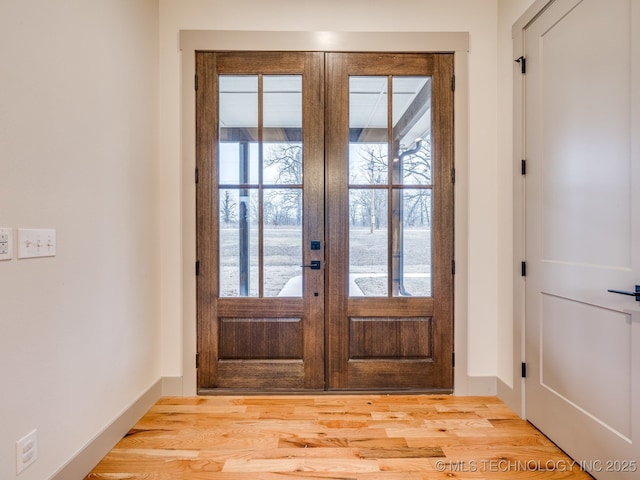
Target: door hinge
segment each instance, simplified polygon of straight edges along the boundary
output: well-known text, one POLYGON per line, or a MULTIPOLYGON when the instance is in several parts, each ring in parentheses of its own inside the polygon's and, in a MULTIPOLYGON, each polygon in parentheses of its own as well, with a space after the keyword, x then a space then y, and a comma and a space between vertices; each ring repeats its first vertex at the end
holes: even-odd
POLYGON ((452 168, 451 175, 451 180, 452 184, 455 184, 456 174, 455 168, 452 168))
POLYGON ((522 261, 524 262, 521 262, 521 276, 525 277, 527 275, 526 262, 522 261))
POLYGON ((526 363, 524 362, 522 362, 521 367, 521 376, 522 378, 526 378, 527 376, 527 372, 526 363))
POLYGON ((455 262, 455 260, 452 260, 452 275, 455 275, 456 268, 454 267, 456 267, 455 262))
POLYGON ((200 273, 200 262, 198 259, 195 264, 195 274, 197 277, 200 273))
POLYGON ((200 358, 199 353, 196 353, 195 360, 196 369, 200 367, 200 358))
POLYGON ((455 352, 452 352, 452 367, 455 367, 455 352))
POLYGON ((452 77, 452 91, 456 92, 455 91, 456 79, 454 74, 452 77))
POLYGON ((522 175, 526 175, 527 170, 526 167, 526 161, 524 158, 521 162, 521 173, 522 175))
POLYGON ((517 59, 514 61, 520 64, 521 68, 521 72, 522 74, 526 74, 526 58, 523 56, 522 56, 517 59))
POLYGON ((198 184, 199 180, 199 173, 197 165, 195 168, 195 183, 198 184))
POLYGON ((198 88, 198 77, 197 73, 194 77, 194 88, 197 92, 198 88))

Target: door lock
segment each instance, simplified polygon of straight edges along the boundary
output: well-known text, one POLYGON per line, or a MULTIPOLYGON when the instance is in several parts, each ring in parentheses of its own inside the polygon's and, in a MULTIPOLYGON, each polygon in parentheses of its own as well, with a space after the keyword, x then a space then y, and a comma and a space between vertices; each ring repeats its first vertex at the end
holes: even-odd
POLYGON ((321 262, 318 260, 312 260, 310 263, 310 265, 302 265, 299 267, 309 268, 313 270, 320 270, 321 266, 321 262))

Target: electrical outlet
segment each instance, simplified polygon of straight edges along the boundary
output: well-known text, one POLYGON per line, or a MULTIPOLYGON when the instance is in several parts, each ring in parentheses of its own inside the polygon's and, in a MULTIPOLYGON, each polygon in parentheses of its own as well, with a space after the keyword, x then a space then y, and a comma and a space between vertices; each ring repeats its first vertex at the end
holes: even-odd
POLYGON ((56 255, 56 230, 50 229, 18 229, 18 258, 47 257, 56 255))
POLYGON ((0 227, 0 260, 11 260, 13 257, 13 250, 14 252, 13 243, 13 230, 10 228, 6 228, 0 227))
POLYGON ((31 465, 37 460, 38 456, 37 434, 37 430, 33 430, 32 432, 16 442, 16 464, 17 474, 19 474, 25 469, 31 465))

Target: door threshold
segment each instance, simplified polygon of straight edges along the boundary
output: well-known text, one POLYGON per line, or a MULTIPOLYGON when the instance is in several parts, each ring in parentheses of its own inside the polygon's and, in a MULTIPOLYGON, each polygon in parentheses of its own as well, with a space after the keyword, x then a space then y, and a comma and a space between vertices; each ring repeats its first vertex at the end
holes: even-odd
POLYGON ((294 396, 315 395, 319 396, 326 395, 433 395, 435 396, 440 395, 453 396, 453 389, 382 389, 376 390, 372 389, 362 390, 352 390, 339 389, 325 390, 303 389, 271 389, 265 390, 243 389, 215 388, 199 388, 197 394, 199 396, 232 396, 287 395, 294 396))

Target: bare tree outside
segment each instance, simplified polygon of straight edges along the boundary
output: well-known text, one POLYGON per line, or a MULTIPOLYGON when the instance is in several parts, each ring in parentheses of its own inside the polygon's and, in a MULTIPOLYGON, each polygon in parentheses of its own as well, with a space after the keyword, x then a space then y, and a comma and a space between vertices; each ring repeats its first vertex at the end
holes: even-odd
MULTIPOLYGON (((404 176, 403 183, 409 185, 430 185, 432 182, 432 175, 431 138, 428 137, 422 140, 422 144, 420 150, 416 153, 405 157, 403 168, 404 176)), ((407 190, 404 199, 404 221, 407 226, 412 226, 431 225, 430 207, 431 197, 431 191, 424 189, 407 190)))
MULTIPOLYGON (((263 181, 266 186, 263 198, 264 278, 263 283, 266 296, 278 296, 289 282, 301 276, 300 267, 302 260, 302 222, 303 211, 301 186, 303 182, 303 151, 301 143, 264 143, 264 156, 263 181)), ((288 287, 286 295, 301 296, 301 290, 294 293, 288 287)))
MULTIPOLYGON (((386 143, 372 143, 352 144, 350 148, 350 182, 349 209, 350 228, 349 251, 350 275, 364 295, 383 296, 387 295, 389 268, 387 262, 391 251, 400 258, 393 263, 402 262, 401 276, 402 294, 430 295, 430 283, 431 244, 430 240, 431 218, 431 138, 421 141, 418 152, 400 155, 390 164, 386 143), (405 188, 388 190, 392 168, 397 168, 397 161, 402 161, 401 178, 395 180, 405 188), (371 188, 382 185, 386 188, 371 188), (393 236, 392 244, 390 239, 389 235, 393 236), (402 226, 395 225, 399 221, 402 226), (388 230, 393 226, 392 233, 388 230)), ((359 295, 358 290, 352 290, 351 295, 359 295)))
POLYGON ((431 139, 430 136, 422 139, 421 149, 416 153, 412 155, 408 155, 404 160, 404 183, 409 184, 415 184, 424 185, 432 183, 431 164, 431 139))
POLYGON ((264 159, 264 163, 265 169, 273 169, 272 175, 274 179, 273 183, 280 184, 302 184, 302 145, 298 143, 280 143, 271 145, 264 159))
POLYGON ((224 223, 227 224, 237 220, 237 202, 234 200, 233 195, 229 190, 225 190, 221 193, 220 214, 221 218, 224 223))
MULTIPOLYGON (((359 158, 350 164, 350 184, 381 185, 388 182, 388 151, 387 144, 363 144, 358 146, 357 153, 359 158)), ((353 226, 359 224, 363 226, 368 225, 371 234, 376 229, 387 224, 386 211, 386 203, 381 203, 381 195, 373 189, 354 190, 350 194, 350 214, 353 226)))
MULTIPOLYGON (((355 164, 359 167, 350 169, 350 184, 377 185, 388 183, 388 167, 387 144, 361 144, 357 150, 359 161, 355 164)), ((386 202, 381 205, 379 197, 373 189, 352 189, 349 208, 350 221, 352 225, 369 226, 372 234, 374 229, 387 225, 386 202)), ((404 174, 403 183, 407 185, 430 185, 432 181, 431 172, 431 139, 427 138, 422 144, 421 148, 418 152, 403 159, 404 165, 403 170, 404 174)), ((413 190, 405 196, 404 214, 406 224, 410 226, 421 225, 430 225, 431 221, 429 204, 430 200, 430 190, 413 190)))
MULTIPOLYGON (((265 171, 265 183, 271 183, 279 185, 302 185, 303 181, 302 150, 302 145, 298 143, 277 143, 269 146, 265 153, 264 163, 265 171)), ((302 205, 300 201, 299 189, 283 188, 265 195, 265 223, 275 225, 302 225, 302 205)))

